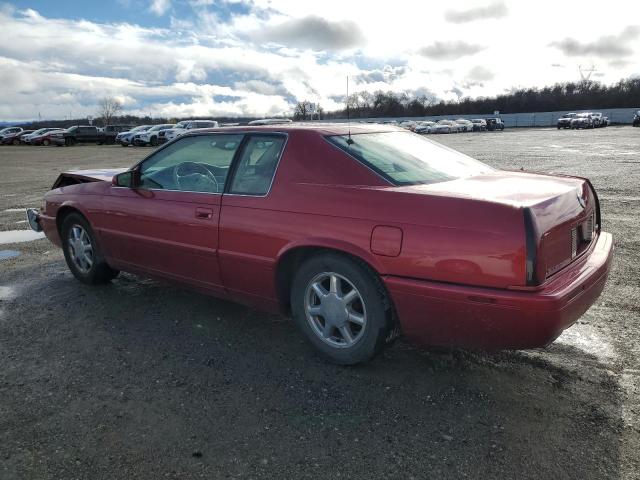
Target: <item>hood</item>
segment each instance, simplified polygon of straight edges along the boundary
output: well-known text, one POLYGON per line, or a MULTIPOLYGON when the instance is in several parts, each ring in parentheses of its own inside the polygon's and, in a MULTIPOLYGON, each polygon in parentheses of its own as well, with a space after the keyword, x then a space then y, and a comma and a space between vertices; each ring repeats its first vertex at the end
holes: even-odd
POLYGON ((114 168, 112 169, 78 170, 75 170, 61 173, 52 187, 52 189, 75 184, 82 183, 101 181, 111 182, 113 176, 128 170, 125 168, 114 168))

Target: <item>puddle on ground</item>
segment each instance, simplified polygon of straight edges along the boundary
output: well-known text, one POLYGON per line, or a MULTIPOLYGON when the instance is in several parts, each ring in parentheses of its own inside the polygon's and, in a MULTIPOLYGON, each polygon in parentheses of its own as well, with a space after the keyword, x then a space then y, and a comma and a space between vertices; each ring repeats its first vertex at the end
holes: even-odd
POLYGON ((16 292, 15 288, 11 287, 4 286, 0 286, 0 301, 3 301, 10 300, 16 297, 16 292))
POLYGON ((44 232, 36 232, 32 230, 15 230, 11 231, 0 231, 0 245, 7 244, 27 242, 40 239, 45 237, 44 232))
POLYGON ((22 254, 20 253, 22 252, 11 250, 0 250, 0 260, 8 259, 10 258, 14 258, 22 254))

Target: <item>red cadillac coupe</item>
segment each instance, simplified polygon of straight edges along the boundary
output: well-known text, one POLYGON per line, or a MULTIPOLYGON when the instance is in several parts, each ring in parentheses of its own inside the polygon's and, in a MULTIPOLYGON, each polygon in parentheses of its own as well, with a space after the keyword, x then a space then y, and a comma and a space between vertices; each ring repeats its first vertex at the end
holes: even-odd
POLYGON ((581 316, 601 294, 612 262, 612 235, 601 231, 599 200, 590 182, 583 178, 500 171, 418 135, 388 126, 294 125, 258 127, 238 127, 197 131, 183 136, 157 150, 128 170, 75 171, 61 174, 45 198, 44 209, 27 211, 31 226, 62 248, 69 268, 79 281, 89 284, 107 283, 122 271, 177 281, 214 295, 275 312, 289 313, 311 344, 336 363, 352 364, 369 360, 400 333, 417 344, 458 346, 487 349, 520 349, 546 346, 581 316))

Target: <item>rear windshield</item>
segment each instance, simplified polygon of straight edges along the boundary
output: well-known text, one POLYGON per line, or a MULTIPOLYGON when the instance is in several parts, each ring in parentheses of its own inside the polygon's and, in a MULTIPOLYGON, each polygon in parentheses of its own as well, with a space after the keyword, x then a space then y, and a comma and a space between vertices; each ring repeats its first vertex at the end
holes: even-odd
POLYGON ((461 153, 418 135, 410 132, 384 132, 351 135, 351 142, 347 135, 329 136, 329 141, 379 174, 396 186, 438 183, 482 174, 493 171, 492 168, 461 153))

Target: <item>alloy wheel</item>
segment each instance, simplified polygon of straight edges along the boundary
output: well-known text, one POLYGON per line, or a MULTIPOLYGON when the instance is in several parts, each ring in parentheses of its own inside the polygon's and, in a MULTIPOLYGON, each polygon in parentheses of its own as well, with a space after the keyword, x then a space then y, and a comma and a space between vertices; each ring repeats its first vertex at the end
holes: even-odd
POLYGON ((93 266, 94 256, 93 246, 89 235, 83 227, 75 223, 69 231, 67 240, 69 255, 77 269, 83 273, 88 273, 93 266))
POLYGON ((367 323, 366 307, 361 295, 355 286, 346 278, 334 272, 324 272, 315 276, 306 287, 304 305, 306 317, 314 333, 325 343, 333 347, 343 348, 351 347, 363 337, 367 323))

